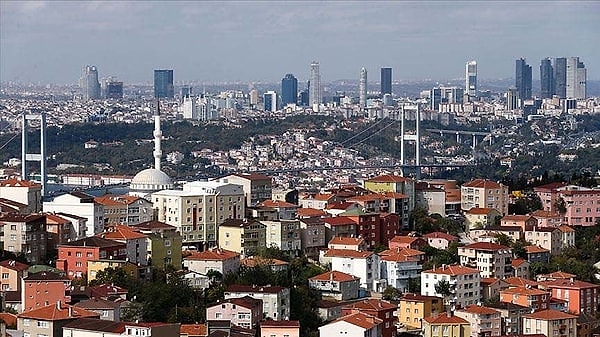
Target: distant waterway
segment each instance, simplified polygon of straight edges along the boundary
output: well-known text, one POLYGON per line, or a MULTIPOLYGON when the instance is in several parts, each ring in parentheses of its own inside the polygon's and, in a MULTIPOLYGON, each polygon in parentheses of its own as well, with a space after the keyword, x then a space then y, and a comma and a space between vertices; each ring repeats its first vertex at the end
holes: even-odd
POLYGON ((78 185, 68 185, 62 184, 48 183, 46 186, 46 193, 49 197, 53 197, 75 191, 83 192, 92 196, 97 197, 107 194, 114 194, 119 195, 128 194, 129 190, 129 186, 127 185, 95 186, 91 187, 78 185))

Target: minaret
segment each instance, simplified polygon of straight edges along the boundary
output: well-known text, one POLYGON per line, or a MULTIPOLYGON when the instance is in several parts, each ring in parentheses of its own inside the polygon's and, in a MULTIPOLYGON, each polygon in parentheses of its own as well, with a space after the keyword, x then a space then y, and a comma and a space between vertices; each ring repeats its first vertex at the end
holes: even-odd
POLYGON ((155 162, 154 167, 157 170, 161 170, 161 159, 162 155, 161 146, 161 142, 162 134, 160 126, 160 102, 157 98, 157 107, 155 111, 154 118, 154 122, 155 128, 153 134, 154 138, 155 148, 153 152, 155 162))

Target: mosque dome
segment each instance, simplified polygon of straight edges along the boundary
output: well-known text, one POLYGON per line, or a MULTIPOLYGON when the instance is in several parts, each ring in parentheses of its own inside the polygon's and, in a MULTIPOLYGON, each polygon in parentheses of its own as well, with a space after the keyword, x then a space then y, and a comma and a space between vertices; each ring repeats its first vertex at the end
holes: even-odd
POLYGON ((169 176, 161 170, 150 168, 141 171, 135 175, 131 182, 130 187, 130 194, 133 195, 142 196, 142 197, 154 192, 166 189, 173 189, 173 184, 169 176))

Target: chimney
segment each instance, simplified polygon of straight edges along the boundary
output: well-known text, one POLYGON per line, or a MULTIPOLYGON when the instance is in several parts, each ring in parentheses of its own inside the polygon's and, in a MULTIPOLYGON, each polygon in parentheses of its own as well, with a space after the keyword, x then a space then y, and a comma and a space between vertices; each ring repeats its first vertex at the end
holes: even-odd
POLYGON ((57 308, 58 310, 62 310, 61 306, 61 302, 59 299, 57 302, 57 308))

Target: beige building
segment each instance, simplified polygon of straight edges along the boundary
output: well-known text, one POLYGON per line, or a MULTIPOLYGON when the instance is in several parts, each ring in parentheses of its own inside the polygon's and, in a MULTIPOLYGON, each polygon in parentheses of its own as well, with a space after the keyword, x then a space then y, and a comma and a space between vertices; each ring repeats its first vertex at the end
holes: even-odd
POLYGON ((183 264, 186 269, 206 275, 211 269, 217 271, 224 276, 229 273, 236 273, 240 267, 240 254, 235 252, 221 249, 210 249, 210 250, 199 252, 192 252, 183 258, 183 264))
POLYGON ((182 236, 184 244, 199 246, 204 245, 211 247, 218 243, 218 226, 228 219, 243 219, 245 211, 244 191, 240 185, 216 182, 196 182, 184 184, 183 190, 163 190, 152 194, 153 206, 158 216, 157 220, 176 227, 182 236))
POLYGON ((63 327, 70 322, 83 318, 99 318, 100 314, 80 308, 75 307, 58 302, 50 305, 22 313, 17 316, 17 329, 24 332, 24 336, 39 337, 43 336, 54 337, 63 336, 63 327))
POLYGON ((436 316, 443 312, 444 307, 442 297, 426 296, 418 294, 411 294, 407 293, 400 299, 398 307, 398 323, 402 324, 408 329, 422 329, 422 322, 425 317, 436 316))
POLYGON ((511 248, 494 243, 488 242, 478 242, 466 246, 460 247, 458 251, 461 265, 477 268, 480 272, 483 278, 494 277, 502 279, 513 275, 512 264, 511 265, 513 256, 511 248))
POLYGON ((501 314, 499 311, 484 306, 476 305, 470 305, 468 307, 455 311, 455 315, 464 319, 470 323, 471 327, 471 337, 488 336, 501 336, 501 314))
POLYGON ((480 287, 480 270, 460 265, 443 265, 429 270, 421 272, 421 294, 427 296, 433 296, 442 297, 442 295, 437 293, 435 289, 435 285, 442 280, 446 281, 450 284, 451 290, 451 296, 445 300, 450 303, 454 303, 458 307, 465 307, 472 304, 476 304, 481 300, 480 287))
POLYGON ((233 251, 245 256, 251 256, 255 254, 260 250, 266 248, 266 226, 260 222, 252 220, 243 219, 228 219, 219 226, 219 247, 226 250, 233 251))
POLYGON ((149 221, 153 219, 152 202, 139 197, 127 195, 112 195, 108 194, 101 197, 94 198, 94 201, 99 204, 103 205, 104 213, 104 226, 120 224, 131 226, 140 223, 149 221))
POLYGON ((488 180, 482 179, 476 179, 461 185, 461 208, 463 211, 467 211, 473 208, 488 208, 495 209, 503 215, 508 214, 508 187, 502 184, 488 180))
POLYGON ((577 337, 577 316, 554 310, 544 310, 523 316, 522 320, 523 322, 523 334, 543 334, 548 337, 577 337))
POLYGON ((284 251, 288 251, 294 254, 298 253, 301 248, 301 235, 300 220, 282 220, 280 221, 261 221, 266 227, 266 243, 267 247, 276 247, 284 251))
POLYGON ((461 317, 456 316, 451 313, 442 313, 436 316, 425 317, 422 322, 423 328, 423 337, 471 337, 471 330, 470 323, 461 317))
POLYGON ((465 219, 464 226, 465 224, 465 231, 469 232, 474 229, 482 229, 487 228, 493 225, 498 217, 500 219, 500 213, 496 210, 492 208, 479 208, 475 207, 468 210, 464 213, 465 219))
POLYGON ((27 278, 29 265, 13 260, 4 260, 0 262, 0 289, 2 292, 9 291, 21 291, 21 280, 26 277, 27 278))
POLYGON ((242 186, 246 200, 246 206, 255 206, 263 201, 272 199, 272 180, 270 177, 260 174, 241 173, 237 174, 233 174, 214 180, 226 184, 234 184, 242 186))
POLYGON ((33 264, 40 264, 46 259, 47 247, 47 234, 45 226, 46 222, 45 216, 40 214, 25 215, 8 213, 0 216, 0 226, 3 227, 3 235, 0 239, 3 245, 3 249, 16 253, 23 253, 29 262, 33 264))
POLYGON ((25 213, 26 214, 36 213, 42 211, 42 206, 41 185, 30 181, 17 179, 9 179, 0 181, 0 198, 6 199, 23 204, 27 206, 25 213))
POLYGON ((163 269, 168 265, 172 265, 177 270, 181 269, 182 261, 182 237, 175 227, 158 221, 149 221, 132 226, 133 229, 145 235, 147 243, 147 258, 148 264, 154 268, 163 269))
POLYGON ((560 255, 562 252, 563 236, 563 232, 559 228, 553 227, 537 227, 535 226, 526 228, 524 233, 525 241, 532 243, 532 244, 543 248, 549 250, 551 255, 560 255))

